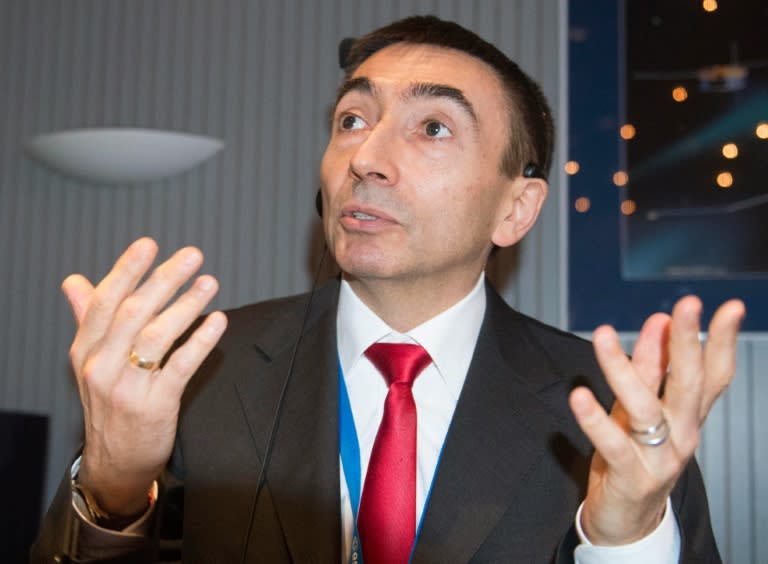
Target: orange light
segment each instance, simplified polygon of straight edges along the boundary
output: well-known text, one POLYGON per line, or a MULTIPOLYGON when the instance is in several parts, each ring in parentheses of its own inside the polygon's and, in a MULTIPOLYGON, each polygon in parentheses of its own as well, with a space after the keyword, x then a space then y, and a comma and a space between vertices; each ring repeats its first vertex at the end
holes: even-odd
POLYGON ((722 149, 722 153, 725 158, 732 159, 736 158, 738 155, 738 148, 736 144, 731 142, 723 145, 722 149))
POLYGON ((584 213, 589 210, 591 206, 591 202, 589 198, 585 197, 580 197, 575 200, 574 205, 575 210, 580 213, 584 213))
POLYGON ((768 122, 760 122, 757 126, 755 132, 756 136, 761 139, 768 139, 768 122))
POLYGON ((636 133, 635 127, 631 124, 624 124, 620 129, 620 136, 625 140, 629 140, 635 137, 636 133))
POLYGON ((672 91, 672 95, 673 99, 677 102, 681 102, 685 101, 688 97, 688 93, 686 88, 682 86, 676 86, 672 91))
POLYGON ((703 9, 708 12, 713 12, 717 10, 718 9, 718 5, 716 0, 703 0, 702 5, 703 9))
POLYGON ((636 212, 637 207, 636 202, 632 200, 628 199, 622 202, 620 206, 621 213, 625 215, 631 215, 636 212))
POLYGON ((733 184, 733 175, 729 172, 725 171, 718 174, 716 181, 719 187, 724 188, 730 188, 733 184))
POLYGON ((625 186, 628 182, 629 178, 627 173, 624 171, 617 171, 613 176, 613 182, 617 187, 625 186))
POLYGON ((574 175, 580 170, 580 166, 578 162, 572 160, 565 163, 564 168, 565 172, 569 175, 574 175))

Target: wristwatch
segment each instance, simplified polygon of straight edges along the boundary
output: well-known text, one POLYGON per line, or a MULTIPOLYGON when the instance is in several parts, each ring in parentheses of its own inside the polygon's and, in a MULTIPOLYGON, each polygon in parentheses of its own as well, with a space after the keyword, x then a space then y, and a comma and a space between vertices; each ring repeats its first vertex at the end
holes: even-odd
MULTIPOLYGON (((75 502, 79 509, 84 510, 89 521, 98 526, 110 530, 119 531, 124 529, 142 517, 146 510, 134 515, 124 516, 118 516, 112 515, 100 507, 92 493, 78 482, 77 477, 71 480, 72 491, 75 498, 75 502)), ((157 483, 155 482, 148 493, 148 504, 150 508, 153 504, 157 495, 157 483)))

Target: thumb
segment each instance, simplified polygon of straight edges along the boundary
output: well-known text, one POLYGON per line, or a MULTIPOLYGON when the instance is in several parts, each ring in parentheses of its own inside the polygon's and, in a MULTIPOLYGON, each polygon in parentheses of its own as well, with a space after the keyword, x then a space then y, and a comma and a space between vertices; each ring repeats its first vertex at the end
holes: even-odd
POLYGON ((94 286, 83 276, 79 274, 74 274, 67 277, 62 283, 61 287, 63 292, 68 300, 73 312, 74 317, 78 325, 82 323, 94 291, 94 286))

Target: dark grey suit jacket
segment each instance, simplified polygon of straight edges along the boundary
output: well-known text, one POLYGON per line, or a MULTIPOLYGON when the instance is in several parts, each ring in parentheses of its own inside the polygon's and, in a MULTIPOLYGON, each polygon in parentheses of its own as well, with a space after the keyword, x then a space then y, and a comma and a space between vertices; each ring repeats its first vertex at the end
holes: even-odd
MULTIPOLYGON (((229 312, 230 328, 186 390, 172 471, 183 480, 183 504, 166 504, 159 510, 157 529, 172 532, 183 512, 183 562, 238 563, 248 539, 247 562, 283 563, 288 562, 337 564, 341 561, 336 333, 335 326, 338 281, 321 288, 314 294, 288 388, 264 488, 253 508, 256 481, 275 408, 289 365, 308 296, 271 301, 229 312)), ((590 343, 515 312, 488 285, 488 307, 474 355, 443 450, 413 559, 413 563, 570 562, 577 541, 572 524, 578 504, 584 497, 592 448, 576 423, 566 402, 569 391, 578 384, 587 384, 607 407, 613 398, 601 375, 590 343)), ((682 562, 720 562, 710 526, 706 498, 697 466, 692 462, 678 484, 672 498, 683 539, 682 562)), ((38 556, 42 562, 61 547, 61 535, 55 528, 67 512, 68 485, 64 484, 38 541, 38 556)), ((151 561, 152 546, 146 546, 125 561, 151 561)))

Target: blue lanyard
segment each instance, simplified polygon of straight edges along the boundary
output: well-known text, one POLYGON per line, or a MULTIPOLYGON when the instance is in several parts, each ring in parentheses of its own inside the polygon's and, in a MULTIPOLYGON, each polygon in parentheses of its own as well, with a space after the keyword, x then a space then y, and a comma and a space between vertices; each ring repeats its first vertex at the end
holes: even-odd
POLYGON ((351 552, 348 560, 349 564, 362 564, 363 560, 357 528, 357 515, 360 501, 361 481, 360 448, 348 394, 340 362, 338 371, 339 389, 339 433, 340 455, 349 494, 353 517, 353 532, 351 552))

